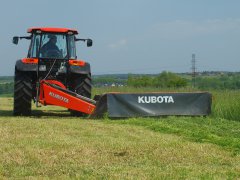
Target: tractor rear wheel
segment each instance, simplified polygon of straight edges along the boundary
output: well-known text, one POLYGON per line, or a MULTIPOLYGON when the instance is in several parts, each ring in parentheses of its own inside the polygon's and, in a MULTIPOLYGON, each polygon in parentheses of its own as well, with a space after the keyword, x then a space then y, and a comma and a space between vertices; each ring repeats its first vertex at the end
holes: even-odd
POLYGON ((33 88, 32 87, 32 82, 31 77, 28 72, 23 72, 16 70, 15 69, 14 87, 14 105, 13 114, 16 115, 22 115, 26 116, 31 115, 31 108, 32 92, 33 88))
MULTIPOLYGON (((71 90, 75 92, 80 95, 84 96, 88 98, 91 98, 91 91, 92 87, 91 78, 91 74, 89 73, 90 74, 79 76, 74 78, 72 88, 71 90)), ((70 110, 71 114, 71 115, 76 116, 80 116, 84 117, 88 115, 87 114, 80 112, 72 110, 70 110)))

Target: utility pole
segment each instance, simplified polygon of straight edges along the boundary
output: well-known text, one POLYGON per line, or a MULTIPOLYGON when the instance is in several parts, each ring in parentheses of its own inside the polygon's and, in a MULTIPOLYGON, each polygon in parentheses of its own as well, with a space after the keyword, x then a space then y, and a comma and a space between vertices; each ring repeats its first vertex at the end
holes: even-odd
POLYGON ((192 61, 191 59, 192 65, 192 85, 194 89, 196 85, 196 78, 195 80, 196 76, 196 58, 195 54, 192 54, 192 61))

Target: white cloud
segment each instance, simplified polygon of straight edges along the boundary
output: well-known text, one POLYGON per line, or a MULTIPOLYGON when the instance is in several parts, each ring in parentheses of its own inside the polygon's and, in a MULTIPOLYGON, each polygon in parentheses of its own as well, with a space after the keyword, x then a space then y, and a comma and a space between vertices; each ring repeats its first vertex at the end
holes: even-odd
POLYGON ((113 49, 125 46, 127 43, 127 39, 121 39, 118 41, 110 44, 107 46, 113 49))

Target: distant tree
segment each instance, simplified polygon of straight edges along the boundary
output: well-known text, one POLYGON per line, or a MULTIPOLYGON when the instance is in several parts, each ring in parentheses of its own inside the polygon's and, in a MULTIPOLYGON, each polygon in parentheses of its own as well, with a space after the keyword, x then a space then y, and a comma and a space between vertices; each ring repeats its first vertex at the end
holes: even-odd
POLYGON ((127 81, 127 85, 129 86, 140 87, 152 86, 152 78, 146 75, 138 77, 135 77, 131 75, 130 74, 127 81))
POLYGON ((157 76, 156 77, 146 76, 148 75, 140 76, 136 77, 136 76, 129 75, 127 82, 128 87, 129 86, 140 87, 150 87, 169 88, 174 88, 183 87, 187 86, 187 80, 173 73, 164 71, 166 72, 163 72, 157 76))
POLYGON ((114 83, 115 84, 122 84, 122 85, 126 83, 126 79, 122 79, 118 77, 114 76, 107 75, 105 76, 93 76, 92 78, 94 87, 95 86, 100 86, 109 85, 114 83))
POLYGON ((197 81, 197 87, 200 89, 206 90, 207 89, 240 89, 240 75, 237 73, 226 73, 228 74, 217 75, 219 76, 207 77, 198 77, 196 81, 197 81))
POLYGON ((13 93, 14 83, 10 82, 12 83, 6 83, 0 84, 0 94, 9 94, 13 93))
POLYGON ((183 87, 187 86, 187 80, 171 72, 167 72, 165 71, 163 72, 156 77, 155 81, 155 85, 156 87, 171 88, 169 87, 174 88, 183 87))

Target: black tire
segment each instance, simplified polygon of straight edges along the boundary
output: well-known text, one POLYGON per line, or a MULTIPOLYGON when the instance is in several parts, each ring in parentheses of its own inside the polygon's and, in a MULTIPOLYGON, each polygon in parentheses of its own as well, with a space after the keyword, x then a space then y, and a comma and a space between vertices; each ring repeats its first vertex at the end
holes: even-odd
MULTIPOLYGON (((91 75, 90 73, 86 75, 79 75, 73 79, 72 89, 70 89, 80 95, 84 96, 88 98, 91 98, 91 92, 92 86, 91 79, 91 75)), ((72 110, 70 110, 71 115, 74 116, 79 116, 86 117, 87 115, 87 114, 80 112, 72 110)))
POLYGON ((26 72, 22 72, 17 70, 15 70, 14 87, 14 104, 13 115, 17 116, 22 115, 27 116, 31 115, 31 108, 32 92, 33 88, 32 87, 32 80, 30 74, 26 72))

